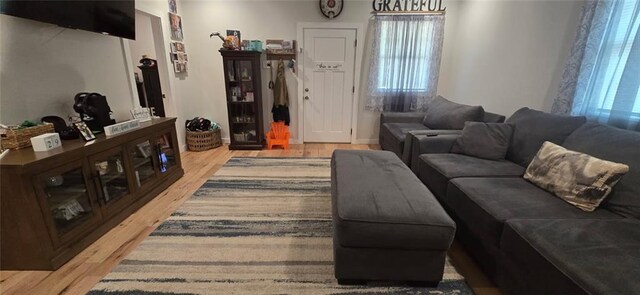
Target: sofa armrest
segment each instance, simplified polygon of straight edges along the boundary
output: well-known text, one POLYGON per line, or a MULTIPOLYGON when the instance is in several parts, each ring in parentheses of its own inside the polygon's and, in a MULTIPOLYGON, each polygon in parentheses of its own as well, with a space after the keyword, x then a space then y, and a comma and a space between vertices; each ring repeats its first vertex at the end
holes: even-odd
POLYGON ((380 124, 389 123, 422 123, 426 113, 414 112, 382 112, 381 115, 380 124))
POLYGON ((417 175, 420 161, 419 156, 425 154, 450 153, 452 147, 457 138, 461 135, 457 134, 441 134, 432 136, 428 135, 416 135, 412 143, 411 168, 413 172, 417 175))
MULTIPOLYGON (((379 142, 381 146, 389 139, 384 137, 383 126, 386 123, 419 123, 421 124, 426 114, 425 113, 409 112, 382 112, 380 116, 379 133, 379 142)), ((396 152, 402 152, 401 150, 396 152)))
POLYGON ((436 135, 451 134, 457 135, 461 134, 462 130, 416 130, 412 131, 409 131, 405 139, 403 152, 402 157, 403 162, 409 167, 411 167, 411 162, 413 150, 413 143, 414 139, 418 136, 436 135))

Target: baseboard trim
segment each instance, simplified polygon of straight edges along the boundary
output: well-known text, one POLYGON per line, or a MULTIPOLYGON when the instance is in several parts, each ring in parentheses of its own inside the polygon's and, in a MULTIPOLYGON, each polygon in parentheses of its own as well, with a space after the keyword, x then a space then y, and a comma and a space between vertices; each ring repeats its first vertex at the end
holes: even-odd
MULTIPOLYGON (((353 144, 378 144, 378 139, 357 139, 353 144)), ((290 141, 291 144, 302 144, 305 143, 301 140, 293 138, 291 138, 290 141)), ((226 137, 224 138, 222 138, 222 142, 226 144, 230 144, 230 138, 226 137)), ((186 144, 185 147, 186 149, 186 144)))
POLYGON ((377 139, 356 139, 356 141, 352 144, 379 144, 379 140, 377 139))

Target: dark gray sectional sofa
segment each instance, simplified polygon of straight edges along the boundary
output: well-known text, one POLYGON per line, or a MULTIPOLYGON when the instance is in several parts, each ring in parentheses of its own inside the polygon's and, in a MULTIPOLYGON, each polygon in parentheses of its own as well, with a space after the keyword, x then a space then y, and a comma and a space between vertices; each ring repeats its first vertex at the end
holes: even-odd
POLYGON ((504 122, 505 117, 501 115, 485 112, 483 108, 479 106, 472 106, 464 105, 452 102, 440 96, 429 104, 426 113, 400 113, 386 112, 381 114, 380 122, 379 141, 382 149, 394 152, 399 157, 407 164, 408 154, 403 157, 403 153, 405 149, 405 142, 408 132, 418 132, 448 134, 458 134, 463 127, 465 121, 478 121, 498 123, 504 122))
POLYGON ((448 153, 458 135, 450 134, 419 138, 418 167, 412 167, 424 184, 429 188, 457 224, 456 238, 464 245, 486 273, 508 294, 640 294, 640 133, 588 122, 582 117, 559 116, 524 108, 512 115, 506 122, 514 125, 514 132, 505 161, 492 161, 459 154, 448 153), (622 178, 606 201, 595 212, 584 212, 522 178, 524 171, 544 141, 551 141, 568 149, 586 153, 602 159, 627 164, 630 168, 629 173, 622 178), (432 144, 438 148, 429 149, 432 144))

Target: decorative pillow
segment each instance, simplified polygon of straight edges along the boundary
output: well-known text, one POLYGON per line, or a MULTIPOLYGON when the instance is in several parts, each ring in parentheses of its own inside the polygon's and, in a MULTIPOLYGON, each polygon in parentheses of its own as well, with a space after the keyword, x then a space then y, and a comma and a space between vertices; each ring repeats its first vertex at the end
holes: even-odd
POLYGON ((470 106, 452 102, 440 96, 438 96, 429 104, 422 124, 434 130, 462 130, 466 121, 474 121, 481 122, 484 117, 484 109, 480 106, 470 106))
POLYGON ((466 122, 461 134, 454 143, 450 152, 468 155, 480 158, 495 160, 501 160, 505 158, 509 145, 513 131, 513 126, 509 124, 499 123, 466 122))
POLYGON ((611 192, 614 186, 629 170, 629 166, 596 158, 585 154, 569 150, 547 141, 542 146, 526 170, 524 178, 559 197, 565 201, 585 211, 593 212, 600 204, 611 192))

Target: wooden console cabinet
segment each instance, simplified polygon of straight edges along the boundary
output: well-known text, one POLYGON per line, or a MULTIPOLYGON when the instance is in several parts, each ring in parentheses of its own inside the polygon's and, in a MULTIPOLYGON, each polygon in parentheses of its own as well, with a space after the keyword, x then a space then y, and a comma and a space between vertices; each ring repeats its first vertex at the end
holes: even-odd
POLYGON ((0 269, 5 270, 56 270, 112 228, 156 196, 183 175, 175 126, 175 118, 161 118, 140 124, 140 128, 107 138, 101 133, 96 140, 87 143, 81 140, 64 141, 62 147, 46 152, 35 152, 30 148, 9 152, 0 162, 0 269))

